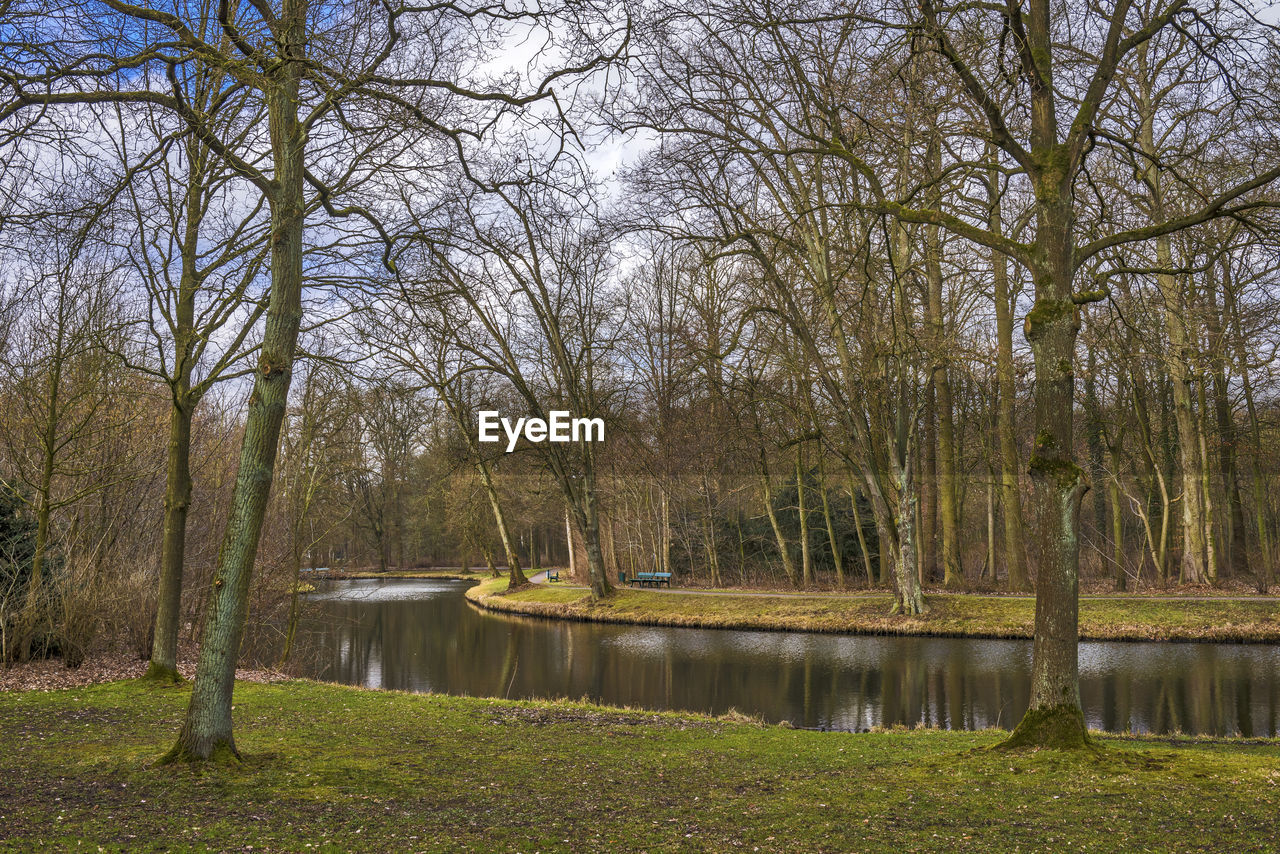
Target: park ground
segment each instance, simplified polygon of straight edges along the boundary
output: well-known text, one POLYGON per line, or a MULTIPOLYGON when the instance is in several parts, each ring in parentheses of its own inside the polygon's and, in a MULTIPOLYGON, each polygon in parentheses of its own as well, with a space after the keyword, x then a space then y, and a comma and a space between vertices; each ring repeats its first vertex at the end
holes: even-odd
MULTIPOLYGON (((928 613, 918 617, 891 616, 892 597, 888 593, 846 594, 763 593, 750 591, 620 589, 610 598, 592 604, 584 587, 561 583, 538 583, 508 593, 506 579, 485 579, 466 592, 471 601, 490 610, 566 619, 668 626, 990 638, 1032 638, 1035 606, 1032 596, 964 594, 930 594, 928 613)), ((1184 595, 1180 596, 1088 596, 1080 598, 1079 635, 1086 640, 1246 642, 1280 643, 1280 598, 1184 595)))
POLYGON ((731 717, 609 709, 573 702, 519 702, 370 691, 313 682, 237 683, 234 713, 243 765, 158 768, 154 763, 172 741, 189 696, 189 686, 159 687, 129 680, 64 690, 0 693, 0 851, 532 851, 1057 852, 1273 851, 1280 824, 1280 741, 1097 738, 1097 752, 998 752, 1002 732, 887 731, 856 734, 800 731, 731 717))

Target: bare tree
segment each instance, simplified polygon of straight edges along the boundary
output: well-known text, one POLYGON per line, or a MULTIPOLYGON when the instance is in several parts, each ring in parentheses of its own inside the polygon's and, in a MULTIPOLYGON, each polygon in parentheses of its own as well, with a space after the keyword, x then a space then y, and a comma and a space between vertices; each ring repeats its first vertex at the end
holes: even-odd
MULTIPOLYGON (((236 758, 230 713, 235 664, 244 624, 251 571, 266 508, 302 312, 303 258, 307 212, 320 207, 329 218, 366 224, 385 237, 377 215, 352 194, 358 185, 394 180, 396 160, 424 137, 441 140, 461 155, 464 140, 482 134, 510 110, 547 98, 560 78, 603 61, 592 45, 580 65, 571 39, 594 37, 585 18, 565 43, 571 58, 542 78, 468 87, 468 80, 510 23, 543 29, 555 20, 555 10, 535 9, 329 5, 303 0, 221 6, 214 20, 199 15, 199 7, 162 10, 136 4, 90 0, 56 8, 35 0, 12 7, 1 48, 5 68, 0 116, 20 139, 26 115, 42 116, 52 107, 67 104, 148 103, 164 108, 263 195, 271 212, 271 285, 235 489, 190 707, 170 760, 236 758), (218 137, 200 106, 189 101, 174 79, 178 69, 197 59, 230 80, 221 93, 250 92, 266 113, 269 156, 259 148, 235 151, 218 137), (170 88, 135 87, 138 80, 169 80, 170 88), (388 123, 385 113, 393 112, 409 121, 388 123), (375 158, 385 168, 375 173, 368 168, 375 158)), ((389 245, 383 252, 383 265, 391 266, 389 245)))

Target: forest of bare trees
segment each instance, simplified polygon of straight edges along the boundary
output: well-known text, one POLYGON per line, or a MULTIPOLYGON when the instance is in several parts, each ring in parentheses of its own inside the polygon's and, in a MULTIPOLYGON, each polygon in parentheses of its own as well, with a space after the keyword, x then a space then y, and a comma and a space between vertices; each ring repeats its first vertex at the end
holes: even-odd
MULTIPOLYGON (((927 614, 931 589, 1037 593, 1033 712, 1076 708, 1076 605, 1079 589, 1130 591, 1208 585, 1269 591, 1280 561, 1280 375, 1278 32, 1249 6, 1225 0, 991 3, 734 0, 405 5, 288 0, 240 3, 22 0, 0 7, 0 658, 60 655, 73 666, 94 643, 129 644, 160 678, 174 678, 179 644, 202 640, 195 695, 173 758, 231 752, 230 684, 244 632, 286 632, 305 570, 484 565, 522 585, 530 568, 573 563, 594 598, 609 596, 620 572, 667 570, 680 585, 891 589, 902 615, 927 614), (475 436, 479 410, 543 417, 553 409, 606 420, 605 443, 484 445, 475 436)), ((1032 741, 1062 734, 1051 715, 1018 731, 1032 741)))

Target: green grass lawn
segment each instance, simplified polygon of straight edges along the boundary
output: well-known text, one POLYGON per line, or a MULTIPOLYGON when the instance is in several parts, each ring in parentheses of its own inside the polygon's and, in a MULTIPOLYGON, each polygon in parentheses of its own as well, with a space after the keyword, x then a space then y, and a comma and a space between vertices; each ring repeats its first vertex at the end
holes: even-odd
POLYGON ((1280 742, 1100 739, 1099 755, 1044 752, 1010 755, 983 749, 1002 738, 999 732, 895 731, 865 734, 816 733, 695 715, 613 710, 574 703, 515 702, 365 691, 310 682, 237 685, 235 714, 242 767, 154 767, 153 762, 171 745, 189 690, 120 682, 74 690, 0 694, 0 850, 471 851, 888 851, 1117 851, 1274 851, 1280 823, 1280 742))
MULTIPOLYGON (((1035 606, 1031 597, 1005 597, 953 594, 928 596, 930 611, 921 617, 890 617, 891 598, 888 594, 850 597, 788 595, 775 597, 685 594, 621 588, 611 599, 592 605, 583 588, 538 584, 505 595, 506 579, 487 580, 468 591, 468 597, 496 610, 601 621, 726 628, 792 629, 809 631, 1017 638, 1032 638, 1035 606)), ((1098 640, 1176 640, 1280 642, 1280 602, 1264 600, 1174 600, 1135 597, 1080 600, 1080 637, 1098 640)))

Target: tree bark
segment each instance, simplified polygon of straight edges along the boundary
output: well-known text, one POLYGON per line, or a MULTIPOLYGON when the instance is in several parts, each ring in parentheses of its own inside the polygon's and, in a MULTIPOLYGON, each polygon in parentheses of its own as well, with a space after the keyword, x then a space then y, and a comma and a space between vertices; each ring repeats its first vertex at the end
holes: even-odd
MULTIPOLYGON (((1100 484, 1105 476, 1102 409, 1097 390, 1097 376, 1098 368, 1096 350, 1091 347, 1088 354, 1084 388, 1086 425, 1085 436, 1089 459, 1089 474, 1092 484, 1100 484)), ((1101 543, 1107 529, 1106 516, 1106 497, 1101 489, 1093 489, 1092 501, 1094 534, 1099 543, 1098 554, 1103 555, 1101 543)))
POLYGON ((185 555, 186 522, 192 494, 192 482, 189 463, 193 406, 181 379, 174 390, 174 398, 170 414, 170 431, 167 456, 167 472, 158 598, 151 656, 146 678, 174 682, 181 681, 177 669, 177 648, 181 617, 181 604, 185 555))
POLYGON ((775 538, 783 568, 789 582, 793 587, 797 585, 797 575, 793 560, 789 550, 789 545, 779 523, 773 504, 773 493, 769 475, 766 455, 763 447, 760 447, 760 480, 765 507, 775 538))
POLYGON ((190 448, 192 420, 197 397, 191 390, 195 343, 195 300, 198 287, 199 213, 203 208, 206 152, 202 145, 194 141, 189 148, 185 220, 181 250, 182 267, 174 316, 174 372, 172 376, 170 422, 160 573, 151 659, 146 676, 160 681, 178 682, 181 678, 177 670, 177 643, 180 627, 187 516, 191 499, 190 448))
POLYGON ((273 192, 270 197, 272 224, 271 290, 258 364, 251 393, 230 514, 220 550, 213 583, 214 591, 205 627, 190 703, 175 745, 163 761, 226 760, 240 758, 233 739, 231 711, 235 669, 248 608, 248 592, 271 485, 281 426, 285 412, 296 343, 302 317, 303 239, 305 216, 304 175, 305 133, 297 114, 301 64, 305 50, 306 0, 285 0, 280 35, 281 62, 267 91, 269 130, 275 171, 273 192))
POLYGON ((1233 354, 1238 366, 1248 419, 1251 450, 1252 489, 1255 519, 1258 535, 1261 566, 1261 572, 1255 572, 1256 585, 1261 593, 1269 592, 1273 559, 1268 492, 1263 468, 1264 452, 1261 430, 1249 368, 1248 349, 1236 299, 1234 285, 1229 279, 1224 279, 1223 298, 1224 311, 1231 333, 1233 354))
POLYGON ((1108 498, 1111 516, 1112 553, 1115 591, 1122 592, 1127 590, 1127 574, 1125 566, 1124 533, 1124 524, 1120 499, 1120 491, 1118 482, 1120 457, 1117 442, 1109 448, 1114 474, 1108 478, 1108 498))
MULTIPOLYGON (((942 244, 939 226, 928 224, 925 228, 925 261, 928 296, 926 307, 932 346, 931 367, 937 435, 935 460, 938 530, 941 548, 936 551, 942 569, 944 586, 951 589, 961 586, 964 580, 958 541, 959 516, 957 508, 956 453, 953 394, 950 376, 943 297, 942 244)), ((934 138, 929 145, 930 164, 935 175, 941 173, 941 148, 934 138)))
POLYGON ((1033 352, 1035 369, 1035 439, 1030 463, 1035 511, 1036 605, 1029 711, 1003 746, 1081 747, 1088 743, 1080 701, 1078 674, 1078 596, 1079 514, 1082 497, 1088 488, 1083 472, 1074 460, 1074 365, 1076 341, 1080 325, 1079 310, 1073 300, 1074 259, 1072 198, 1069 176, 1050 169, 1040 176, 1037 188, 1037 246, 1043 266, 1033 271, 1036 300, 1025 322, 1025 334, 1033 352))
MULTIPOLYGON (((1183 545, 1179 583, 1199 584, 1208 581, 1206 529, 1208 523, 1201 474, 1200 450, 1202 440, 1193 408, 1192 376, 1192 341, 1188 329, 1188 310, 1178 278, 1171 272, 1157 272, 1155 278, 1164 306, 1164 323, 1167 342, 1165 365, 1171 383, 1182 494, 1182 517, 1183 545)), ((1149 195, 1149 206, 1153 222, 1167 219, 1160 151, 1155 144, 1153 83, 1145 76, 1139 80, 1139 97, 1142 116, 1137 140, 1150 165, 1141 176, 1149 195)), ((1173 267, 1172 243, 1168 234, 1155 239, 1156 264, 1168 271, 1173 267)), ((1139 68, 1145 71, 1148 45, 1138 47, 1136 56, 1139 68)))
POLYGON ((925 392, 927 399, 923 415, 923 427, 920 441, 921 451, 917 463, 919 470, 918 476, 912 475, 918 496, 917 508, 912 517, 913 531, 918 533, 916 540, 920 583, 932 583, 936 577, 939 564, 938 485, 938 453, 936 425, 937 388, 930 382, 925 392))
POLYGON ((515 541, 505 516, 498 493, 487 464, 477 456, 477 469, 481 477, 502 542, 508 566, 508 589, 514 589, 529 583, 521 568, 518 551, 515 546, 515 541))
POLYGON ((917 509, 918 495, 913 482, 914 472, 912 456, 912 443, 908 443, 904 460, 898 471, 898 477, 900 517, 897 524, 898 540, 894 564, 897 586, 894 605, 891 613, 912 616, 924 614, 928 610, 919 580, 917 545, 914 521, 917 509))
MULTIPOLYGON (((996 368, 997 376, 997 428, 1001 473, 1001 499, 1004 534, 1004 546, 1008 589, 1017 593, 1031 590, 1026 561, 1026 553, 1019 473, 1020 467, 1016 446, 1016 426, 1014 410, 1016 388, 1013 355, 1013 315, 1008 275, 1008 260, 1002 252, 992 250, 994 296, 997 336, 996 368)), ((1002 206, 999 195, 998 172, 994 165, 994 152, 988 151, 988 159, 993 165, 988 171, 988 216, 990 231, 1003 234, 1002 206)))
POLYGON ((587 571, 592 600, 598 600, 605 598, 611 594, 614 588, 608 577, 600 540, 599 516, 595 491, 593 474, 589 468, 582 477, 580 501, 570 501, 571 509, 583 538, 587 561, 587 571))
MULTIPOLYGON (((825 455, 820 450, 818 463, 819 487, 825 524, 838 588, 844 589, 846 583, 844 569, 843 556, 836 536, 833 518, 830 507, 824 460, 825 455)), ((857 519, 855 506, 854 520, 856 524, 857 519)))
POLYGON ((1238 431, 1230 403, 1227 367, 1230 357, 1224 333, 1227 322, 1224 318, 1225 312, 1219 304, 1214 278, 1211 274, 1207 280, 1207 293, 1210 303, 1208 312, 1210 340, 1215 353, 1213 375, 1214 411, 1218 436, 1218 467, 1227 506, 1225 535, 1223 545, 1224 563, 1229 575, 1238 577, 1247 571, 1247 552, 1244 537, 1245 527, 1237 464, 1238 431))
POLYGON ((796 443, 795 470, 797 497, 797 506, 799 526, 799 535, 801 550, 801 587, 806 588, 812 584, 813 576, 812 557, 809 540, 808 511, 805 502, 805 493, 802 443, 796 443))
MULTIPOLYGON (((1178 451, 1179 473, 1181 482, 1183 545, 1179 575, 1180 583, 1201 584, 1208 580, 1206 561, 1206 521, 1200 459, 1201 436, 1193 406, 1189 358, 1190 348, 1183 315, 1185 311, 1177 279, 1173 274, 1160 273, 1155 276, 1165 304, 1165 324, 1168 347, 1166 366, 1171 385, 1178 451)), ((1156 241, 1157 263, 1163 267, 1171 266, 1173 261, 1170 242, 1167 237, 1156 241)))
POLYGON ((568 557, 568 572, 570 577, 577 578, 576 555, 569 508, 566 504, 565 515, 565 528, 568 557))

